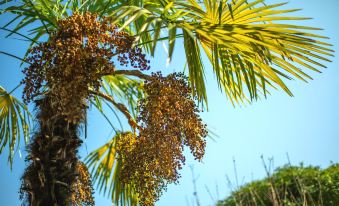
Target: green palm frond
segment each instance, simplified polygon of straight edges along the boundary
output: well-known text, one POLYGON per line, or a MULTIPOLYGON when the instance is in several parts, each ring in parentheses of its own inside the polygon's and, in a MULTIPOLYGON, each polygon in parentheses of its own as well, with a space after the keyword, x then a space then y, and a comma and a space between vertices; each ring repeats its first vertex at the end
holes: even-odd
POLYGON ((9 93, 2 87, 0 85, 0 155, 4 149, 7 145, 9 153, 8 158, 10 165, 12 168, 13 159, 16 149, 20 143, 20 139, 23 135, 24 139, 24 143, 28 143, 29 139, 29 131, 30 117, 31 115, 28 110, 27 106, 14 97, 9 93))
POLYGON ((193 94, 194 96, 198 96, 199 100, 204 100, 205 103, 207 103, 207 97, 205 85, 204 74, 204 69, 203 64, 201 58, 201 54, 199 45, 197 39, 191 36, 187 30, 183 30, 183 37, 187 63, 188 67, 189 78, 192 88, 193 94))
POLYGON ((113 18, 112 22, 117 24, 132 34, 136 35, 137 45, 142 46, 153 55, 158 42, 167 40, 169 49, 169 61, 172 56, 176 39, 181 38, 190 40, 184 44, 186 58, 189 68, 190 83, 200 102, 208 102, 205 87, 204 64, 200 61, 205 54, 210 61, 218 83, 232 102, 237 103, 254 100, 270 93, 270 88, 280 88, 292 97, 292 93, 286 85, 286 79, 299 79, 307 82, 311 77, 305 70, 319 71, 320 67, 326 67, 318 61, 329 61, 326 56, 332 56, 333 50, 329 49, 331 45, 321 40, 328 38, 309 32, 319 30, 318 28, 288 24, 289 21, 305 20, 310 18, 287 16, 299 9, 279 9, 287 3, 264 4, 264 0, 256 0, 249 2, 245 0, 219 1, 204 0, 201 4, 193 0, 181 1, 158 0, 154 1, 142 0, 135 1, 113 0, 95 0, 91 1, 77 0, 59 1, 27 0, 7 7, 0 12, 14 14, 13 21, 9 22, 7 26, 19 20, 12 33, 31 25, 37 26, 31 30, 30 38, 36 41, 49 31, 55 29, 55 22, 59 19, 67 16, 74 12, 95 12, 103 16, 109 16, 113 18), (33 24, 33 22, 40 22, 40 24, 33 24))
POLYGON ((28 35, 25 35, 32 41, 23 59, 28 55, 28 50, 37 42, 43 37, 47 34, 47 35, 56 28, 56 24, 57 20, 66 16, 67 16, 66 9, 61 3, 61 1, 41 0, 25 0, 20 2, 3 0, 0 4, 3 4, 3 9, 0 10, 0 14, 8 13, 11 14, 12 19, 2 27, 7 30, 12 24, 15 25, 13 29, 10 29, 9 34, 6 36, 8 37, 19 32, 24 29, 28 29, 28 35))
POLYGON ((319 72, 318 68, 325 67, 320 61, 330 61, 326 56, 333 56, 333 50, 329 49, 331 45, 321 40, 328 38, 309 32, 321 29, 311 27, 294 25, 285 23, 292 20, 305 20, 310 18, 287 16, 291 12, 299 11, 296 9, 278 9, 287 3, 265 5, 263 0, 249 2, 245 0, 219 1, 204 0, 201 5, 195 1, 178 1, 159 0, 149 4, 145 3, 143 7, 122 7, 113 14, 117 21, 124 20, 126 26, 131 25, 140 18, 146 18, 142 29, 138 31, 138 37, 148 32, 153 32, 152 41, 141 43, 150 46, 152 52, 159 40, 169 40, 169 45, 174 45, 173 29, 181 30, 182 34, 175 33, 175 37, 184 37, 184 46, 188 64, 195 68, 189 70, 190 81, 198 95, 200 101, 206 100, 203 75, 197 75, 197 72, 203 73, 203 64, 198 63, 202 54, 197 52, 192 59, 192 52, 197 51, 197 45, 203 49, 211 64, 219 85, 225 92, 231 101, 236 103, 254 100, 269 93, 269 88, 280 88, 292 96, 291 92, 285 83, 285 79, 298 79, 305 81, 312 78, 302 69, 312 70, 319 72), (186 44, 188 37, 187 32, 195 42, 195 48, 186 44), (168 32, 167 36, 160 36, 158 31, 168 32))
POLYGON ((125 205, 136 206, 138 202, 138 198, 136 193, 131 185, 123 185, 119 177, 121 168, 121 164, 117 158, 117 154, 115 148, 116 142, 120 135, 118 132, 111 140, 101 147, 92 152, 86 157, 85 162, 91 173, 94 183, 100 192, 111 197, 112 201, 115 205, 125 205))

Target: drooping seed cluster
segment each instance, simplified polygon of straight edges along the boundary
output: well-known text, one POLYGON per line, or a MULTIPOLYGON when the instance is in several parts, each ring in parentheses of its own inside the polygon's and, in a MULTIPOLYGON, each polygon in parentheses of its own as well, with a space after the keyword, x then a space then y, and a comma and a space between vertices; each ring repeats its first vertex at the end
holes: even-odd
POLYGON ((95 205, 94 202, 93 193, 93 189, 91 180, 90 175, 85 164, 82 162, 78 161, 77 166, 77 170, 79 174, 79 177, 78 175, 76 181, 72 186, 72 195, 71 197, 73 206, 81 206, 85 205, 86 206, 90 206, 95 205))
POLYGON ((121 165, 126 165, 126 162, 129 157, 128 157, 136 147, 138 141, 139 141, 136 135, 130 132, 124 132, 119 135, 115 136, 118 138, 116 144, 115 148, 118 154, 118 158, 120 162, 121 165))
POLYGON ((126 183, 132 183, 139 195, 141 205, 153 205, 158 199, 169 183, 177 183, 180 176, 178 172, 186 161, 183 152, 184 146, 188 146, 196 159, 201 160, 204 154, 205 146, 206 145, 205 138, 207 134, 206 125, 202 121, 198 114, 199 111, 191 95, 191 90, 187 82, 187 78, 181 73, 175 73, 163 78, 160 72, 152 75, 151 79, 145 82, 144 88, 147 96, 139 102, 139 111, 138 122, 141 128, 138 136, 127 135, 119 140, 118 152, 123 163, 121 174, 122 181, 126 183))
POLYGON ((108 18, 99 19, 97 15, 89 13, 81 14, 75 13, 71 17, 64 19, 58 21, 58 30, 50 35, 50 39, 47 42, 39 44, 32 49, 27 60, 31 65, 23 70, 25 77, 23 81, 25 85, 23 99, 28 102, 47 91, 53 99, 55 109, 56 108, 71 121, 75 122, 82 118, 79 114, 83 114, 82 110, 86 109, 86 100, 89 96, 89 87, 97 91, 101 84, 100 80, 102 76, 114 73, 115 67, 113 61, 115 56, 120 63, 126 66, 130 65, 135 68, 143 70, 149 69, 148 62, 145 57, 140 48, 136 47, 132 48, 134 38, 125 32, 119 31, 117 27, 111 24, 108 18))

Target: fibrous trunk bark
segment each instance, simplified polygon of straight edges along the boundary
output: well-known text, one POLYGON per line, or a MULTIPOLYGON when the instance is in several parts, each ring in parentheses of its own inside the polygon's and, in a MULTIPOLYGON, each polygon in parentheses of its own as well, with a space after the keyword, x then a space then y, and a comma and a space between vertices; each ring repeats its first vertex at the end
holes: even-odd
POLYGON ((37 117, 39 127, 30 144, 28 150, 29 154, 27 160, 29 163, 22 178, 21 194, 25 202, 30 206, 63 206, 72 205, 71 201, 72 193, 72 185, 75 183, 78 172, 76 168, 78 161, 77 151, 82 142, 79 138, 78 133, 79 123, 72 123, 67 121, 65 117, 53 108, 51 99, 46 96, 45 98, 35 101, 38 110, 37 117))

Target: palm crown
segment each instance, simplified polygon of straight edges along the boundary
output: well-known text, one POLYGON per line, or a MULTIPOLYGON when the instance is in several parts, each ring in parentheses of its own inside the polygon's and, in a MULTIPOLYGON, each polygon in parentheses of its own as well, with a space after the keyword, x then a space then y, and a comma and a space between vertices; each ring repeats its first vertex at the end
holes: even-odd
MULTIPOLYGON (((236 104, 253 101, 270 93, 270 89, 280 88, 292 97, 292 93, 286 85, 284 81, 296 78, 306 82, 311 78, 304 70, 311 70, 319 72, 319 68, 326 67, 319 61, 330 61, 326 58, 332 55, 331 45, 322 40, 327 37, 312 33, 316 28, 289 24, 289 20, 305 20, 310 18, 288 16, 299 9, 280 9, 285 3, 266 5, 263 0, 248 1, 244 0, 221 1, 205 0, 201 1, 187 0, 158 0, 154 1, 140 0, 129 1, 121 0, 70 0, 66 1, 52 0, 24 0, 20 2, 2 1, 1 14, 10 13, 12 18, 1 30, 8 32, 8 36, 18 35, 31 43, 24 57, 18 57, 4 51, 0 53, 20 59, 25 65, 29 49, 43 41, 58 27, 58 20, 66 18, 76 12, 82 14, 87 12, 96 13, 99 19, 105 17, 110 19, 111 23, 135 37, 134 45, 142 48, 149 54, 156 57, 155 52, 156 46, 163 41, 168 42, 168 57, 167 61, 171 61, 177 39, 182 38, 189 80, 193 95, 197 96, 197 100, 207 107, 207 96, 205 83, 205 69, 212 69, 220 88, 226 95, 232 104, 236 104), (203 57, 207 57, 210 62, 202 62, 203 57), (30 32, 20 33, 28 28, 30 32)), ((119 111, 128 119, 131 129, 135 129, 136 107, 138 99, 143 97, 143 85, 142 81, 149 77, 138 70, 116 70, 114 75, 103 76, 103 83, 100 92, 94 93, 91 102, 105 117, 116 132, 116 136, 103 146, 92 152, 86 159, 87 166, 92 169, 92 175, 96 184, 100 191, 107 193, 112 197, 112 201, 118 204, 136 204, 138 199, 132 187, 122 188, 119 176, 121 165, 116 160, 116 138, 121 134, 110 121, 102 104, 107 104, 113 112, 119 111)), ((30 112, 26 106, 0 86, 0 154, 4 147, 9 146, 9 160, 11 165, 15 148, 22 135, 27 143, 29 139, 30 112)))

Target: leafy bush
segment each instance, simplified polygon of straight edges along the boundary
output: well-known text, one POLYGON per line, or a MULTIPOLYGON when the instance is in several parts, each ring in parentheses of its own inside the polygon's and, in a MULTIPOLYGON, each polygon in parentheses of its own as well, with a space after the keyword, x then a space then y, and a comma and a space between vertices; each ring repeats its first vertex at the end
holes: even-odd
POLYGON ((218 202, 216 206, 252 206, 256 205, 260 206, 263 205, 267 206, 269 205, 278 206, 282 205, 287 206, 308 205, 321 206, 319 205, 330 206, 339 206, 339 164, 334 164, 325 169, 322 169, 318 167, 310 166, 305 167, 301 164, 300 166, 294 166, 286 165, 283 167, 276 169, 274 173, 265 178, 266 179, 251 182, 241 187, 237 190, 232 192, 227 198, 218 202))

